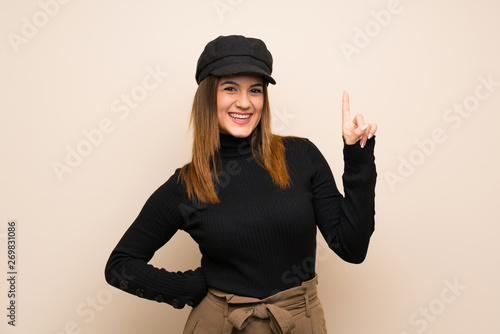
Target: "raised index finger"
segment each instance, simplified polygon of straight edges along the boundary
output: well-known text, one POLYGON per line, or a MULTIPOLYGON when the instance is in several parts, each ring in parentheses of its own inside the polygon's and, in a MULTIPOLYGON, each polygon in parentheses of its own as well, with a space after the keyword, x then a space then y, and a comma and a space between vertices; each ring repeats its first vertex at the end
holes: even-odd
POLYGON ((350 111, 349 100, 349 96, 347 92, 345 91, 343 92, 342 105, 342 124, 344 124, 344 122, 349 121, 351 120, 350 111))

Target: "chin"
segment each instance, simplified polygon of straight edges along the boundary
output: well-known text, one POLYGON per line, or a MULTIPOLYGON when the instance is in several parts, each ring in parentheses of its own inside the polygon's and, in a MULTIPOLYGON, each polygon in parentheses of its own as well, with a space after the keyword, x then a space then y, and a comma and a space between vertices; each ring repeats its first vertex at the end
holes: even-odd
POLYGON ((240 138, 244 138, 249 137, 253 130, 251 129, 229 129, 223 132, 226 133, 234 137, 240 138))

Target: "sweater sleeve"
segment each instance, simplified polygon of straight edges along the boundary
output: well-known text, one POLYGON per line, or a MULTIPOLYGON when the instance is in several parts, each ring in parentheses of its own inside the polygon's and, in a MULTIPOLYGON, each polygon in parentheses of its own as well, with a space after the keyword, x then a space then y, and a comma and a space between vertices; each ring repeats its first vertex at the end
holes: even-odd
POLYGON ((374 230, 374 218, 375 212, 374 205, 376 174, 374 152, 375 136, 366 141, 365 147, 361 148, 359 144, 350 145, 344 144, 343 154, 344 158, 344 172, 342 177, 345 196, 341 195, 336 186, 334 178, 326 160, 315 145, 311 143, 310 150, 313 172, 312 180, 313 202, 317 225, 329 246, 336 254, 344 260, 351 263, 362 263, 366 256, 370 238, 374 230))
POLYGON ((202 269, 190 270, 183 272, 170 272, 162 268, 158 268, 148 263, 156 251, 161 247, 182 227, 183 221, 181 210, 183 195, 180 187, 177 183, 178 170, 174 175, 164 184, 156 190, 146 202, 138 216, 125 233, 109 257, 105 269, 105 278, 109 284, 139 297, 168 303, 175 308, 183 308, 187 303, 190 307, 197 305, 206 294, 208 289, 202 269))

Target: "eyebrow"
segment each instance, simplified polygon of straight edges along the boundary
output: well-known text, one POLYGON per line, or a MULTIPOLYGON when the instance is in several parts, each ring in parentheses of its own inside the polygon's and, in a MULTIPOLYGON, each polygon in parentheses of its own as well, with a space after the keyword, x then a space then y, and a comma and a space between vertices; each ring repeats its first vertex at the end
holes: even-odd
MULTIPOLYGON (((226 81, 220 84, 220 86, 228 84, 234 85, 239 87, 240 85, 237 83, 233 81, 229 80, 227 81, 226 81)), ((257 83, 250 86, 251 87, 257 87, 255 86, 263 87, 263 84, 261 83, 257 83)))

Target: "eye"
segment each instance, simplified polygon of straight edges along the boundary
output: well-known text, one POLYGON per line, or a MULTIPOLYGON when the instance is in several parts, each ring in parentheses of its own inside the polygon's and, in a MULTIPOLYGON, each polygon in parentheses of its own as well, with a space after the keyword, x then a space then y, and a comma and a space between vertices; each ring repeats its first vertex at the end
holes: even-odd
POLYGON ((224 90, 227 91, 231 92, 235 92, 237 90, 233 87, 229 86, 230 87, 225 87, 224 90))
POLYGON ((254 88, 250 90, 250 92, 256 94, 260 94, 262 93, 262 89, 256 88, 254 88))

